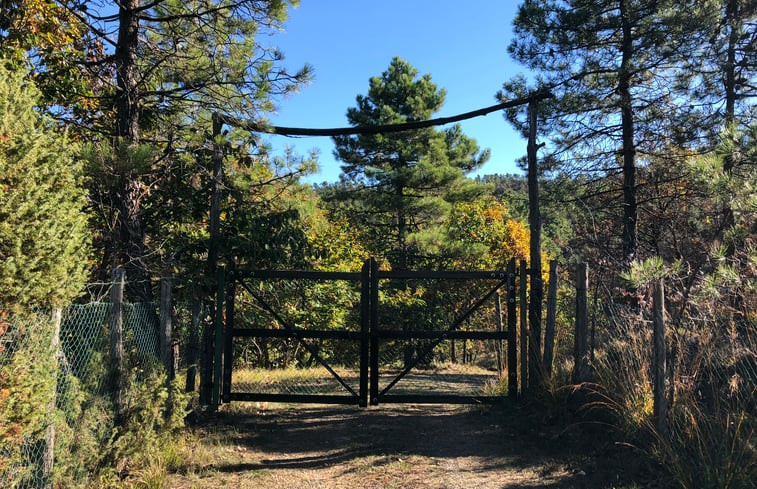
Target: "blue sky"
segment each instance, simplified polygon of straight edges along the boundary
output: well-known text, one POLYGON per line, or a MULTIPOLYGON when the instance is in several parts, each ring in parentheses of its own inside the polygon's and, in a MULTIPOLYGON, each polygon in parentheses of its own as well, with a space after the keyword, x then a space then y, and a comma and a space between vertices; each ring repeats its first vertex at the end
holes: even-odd
MULTIPOLYGON (((301 0, 300 7, 291 10, 284 32, 262 41, 279 47, 285 55, 284 65, 293 69, 307 62, 314 67, 314 80, 299 92, 279 101, 279 110, 269 118, 273 125, 318 128, 348 126, 346 110, 355 105, 355 95, 367 93, 369 77, 381 75, 394 56, 400 56, 418 69, 420 74, 429 73, 436 85, 447 90, 446 103, 434 117, 449 116, 496 104, 495 95, 504 81, 526 70, 510 61, 507 52, 517 2, 501 0, 469 0, 465 2, 446 0, 301 0)), ((477 174, 520 173, 514 161, 526 153, 526 143, 504 119, 500 111, 462 122, 463 132, 477 140, 480 147, 491 149, 491 159, 477 174)), ((323 137, 295 138, 272 136, 270 141, 275 152, 281 153, 287 144, 304 156, 312 149, 319 149, 320 174, 307 178, 310 182, 337 181, 341 164, 334 159, 332 139, 323 137)))

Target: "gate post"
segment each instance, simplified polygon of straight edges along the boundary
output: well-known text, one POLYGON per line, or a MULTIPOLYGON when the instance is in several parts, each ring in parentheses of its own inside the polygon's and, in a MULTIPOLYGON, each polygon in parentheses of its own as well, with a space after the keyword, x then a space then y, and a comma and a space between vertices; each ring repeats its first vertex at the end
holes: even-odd
POLYGON ((225 285, 224 281, 225 275, 225 270, 222 266, 217 268, 217 286, 216 307, 215 328, 214 357, 214 363, 212 387, 212 391, 211 410, 216 410, 220 403, 220 399, 222 375, 222 358, 223 336, 223 313, 225 285))
POLYGON ((224 333, 223 375, 222 392, 222 402, 226 403, 230 402, 231 392, 231 382, 233 362, 233 341, 235 306, 236 284, 232 275, 227 286, 228 288, 226 298, 226 325, 224 333))
POLYGON ((361 326, 360 349, 360 369, 359 392, 359 407, 367 407, 368 403, 368 378, 369 358, 370 322, 371 276, 371 264, 370 260, 366 260, 363 265, 361 271, 361 326))
POLYGON ((515 259, 511 259, 507 267, 507 322, 508 326, 507 335, 507 357, 508 379, 508 396, 512 398, 516 398, 518 393, 517 356, 517 334, 516 297, 516 266, 515 259))
POLYGON ((526 262, 521 260, 519 269, 519 306, 520 324, 519 328, 520 342, 520 382, 521 394, 525 394, 528 385, 528 351, 529 339, 527 323, 527 277, 528 275, 526 262))
POLYGON ((370 310, 369 314, 370 334, 370 405, 378 405, 379 385, 379 342, 378 338, 379 318, 378 306, 379 294, 378 287, 379 283, 378 278, 378 265, 374 257, 370 257, 370 310))

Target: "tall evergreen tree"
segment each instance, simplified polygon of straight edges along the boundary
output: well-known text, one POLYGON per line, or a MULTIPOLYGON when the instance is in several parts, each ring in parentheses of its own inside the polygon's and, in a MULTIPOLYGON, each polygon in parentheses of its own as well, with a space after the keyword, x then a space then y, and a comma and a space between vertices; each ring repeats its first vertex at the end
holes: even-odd
MULTIPOLYGON (((489 157, 489 150, 481 151, 474 140, 464 135, 458 124, 445 130, 430 128, 394 133, 335 137, 336 155, 343 163, 340 198, 352 201, 351 214, 370 235, 369 246, 374 253, 387 257, 393 268, 403 269, 423 263, 424 243, 447 212, 451 203, 477 194, 480 190, 474 183, 465 179, 464 174, 482 165, 489 157)), ((354 126, 392 124, 430 119, 443 105, 445 92, 433 83, 429 74, 418 76, 418 70, 396 56, 381 76, 372 77, 367 95, 357 95, 357 106, 347 109, 348 122, 354 126)))
MULTIPOLYGON (((735 125, 740 131, 749 128, 757 119, 753 101, 757 94, 757 60, 753 54, 757 49, 757 0, 716 0, 701 3, 695 16, 697 35, 691 36, 691 48, 679 75, 684 89, 681 96, 690 98, 692 102, 692 124, 709 150, 716 145, 723 130, 735 125)), ((733 163, 728 158, 724 162, 726 171, 731 171, 733 163)))
MULTIPOLYGON (((622 216, 621 245, 624 262, 630 261, 636 255, 638 209, 636 172, 640 161, 666 146, 680 112, 674 104, 673 68, 680 62, 686 26, 676 13, 687 10, 687 1, 619 0, 588 1, 582 0, 525 0, 520 7, 515 22, 515 37, 508 49, 512 56, 537 74, 536 84, 540 87, 549 87, 557 97, 551 101, 542 103, 540 113, 545 115, 538 128, 550 137, 553 151, 547 159, 583 172, 622 176, 620 205, 622 216)), ((506 82, 499 97, 521 96, 529 90, 523 77, 506 82)), ((510 111, 510 119, 522 128, 515 111, 510 111)))
POLYGON ((23 72, 8 70, 0 60, 0 313, 34 307, 60 307, 80 293, 89 271, 89 251, 85 191, 83 187, 82 164, 73 157, 75 147, 66 136, 58 132, 51 121, 37 112, 35 106, 40 96, 39 92, 23 72))
MULTIPOLYGON (((102 168, 95 168, 94 174, 106 177, 98 183, 99 193, 92 198, 100 204, 104 232, 101 240, 105 255, 101 272, 118 265, 124 265, 131 280, 127 293, 137 299, 146 299, 151 295, 147 279, 151 249, 143 220, 144 199, 160 190, 164 178, 187 164, 178 154, 188 154, 206 141, 211 125, 211 112, 221 111, 242 117, 260 119, 273 108, 272 97, 295 89, 309 76, 307 67, 293 74, 280 67, 281 53, 255 40, 262 31, 280 28, 286 18, 288 8, 297 1, 259 0, 155 0, 127 0, 111 3, 84 3, 77 0, 59 0, 86 30, 87 46, 103 46, 99 49, 84 50, 79 65, 98 77, 99 87, 94 95, 98 105, 78 120, 90 131, 89 139, 104 140, 113 150, 98 152, 108 158, 96 158, 102 168), (148 145, 151 151, 136 145, 148 145)), ((195 168, 201 175, 207 169, 195 168)))

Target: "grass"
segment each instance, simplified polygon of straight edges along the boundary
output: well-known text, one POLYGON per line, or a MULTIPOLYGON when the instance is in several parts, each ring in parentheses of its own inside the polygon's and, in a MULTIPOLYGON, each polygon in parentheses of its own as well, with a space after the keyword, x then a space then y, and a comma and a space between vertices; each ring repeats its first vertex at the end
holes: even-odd
MULTIPOLYGON (((653 415, 653 397, 650 374, 652 362, 648 328, 643 327, 644 323, 621 320, 615 325, 619 330, 597 355, 596 368, 598 383, 592 387, 595 408, 610 414, 610 420, 621 439, 635 446, 666 474, 668 485, 685 489, 713 488, 722 489, 757 488, 757 412, 753 393, 734 392, 734 375, 740 375, 754 382, 755 370, 742 370, 732 376, 716 374, 707 379, 707 369, 730 373, 736 364, 732 352, 738 350, 729 344, 725 349, 707 334, 692 334, 690 342, 696 345, 697 356, 685 351, 678 353, 686 362, 677 363, 674 384, 675 399, 667 416, 668 432, 660 433, 653 415)), ((695 325, 705 332, 718 331, 717 324, 695 325)))
MULTIPOLYGON (((474 395, 493 395, 506 394, 506 378, 498 379, 496 372, 469 364, 465 365, 445 363, 413 369, 392 388, 391 392, 395 394, 451 394, 474 395)), ((345 394, 346 390, 323 366, 304 369, 293 368, 287 369, 238 369, 233 372, 232 383, 232 392, 292 393, 323 394, 345 394)), ((359 371, 341 367, 333 367, 334 371, 354 390, 358 391, 359 371)), ((402 370, 399 366, 382 369, 379 382, 381 390, 398 376, 402 370)))

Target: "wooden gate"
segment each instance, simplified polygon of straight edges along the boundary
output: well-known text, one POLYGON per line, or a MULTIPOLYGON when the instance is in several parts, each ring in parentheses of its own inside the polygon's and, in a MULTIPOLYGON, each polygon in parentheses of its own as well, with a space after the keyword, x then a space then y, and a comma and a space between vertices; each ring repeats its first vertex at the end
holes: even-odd
MULTIPOLYGON (((225 325, 220 325, 224 315, 218 314, 216 353, 216 399, 223 402, 240 401, 352 404, 363 406, 384 403, 493 403, 502 399, 504 357, 506 351, 507 393, 517 395, 516 322, 516 272, 513 260, 506 271, 381 271, 372 257, 365 262, 360 272, 238 270, 226 274, 226 287, 219 287, 219 309, 225 301, 225 325), (499 320, 481 320, 502 288, 506 288, 507 328, 499 320), (478 344, 478 352, 493 344, 497 361, 486 368, 473 365, 473 356, 466 352, 466 346, 478 344), (328 312, 329 302, 337 302, 341 322, 337 323, 328 312), (300 300, 302 310, 307 310, 309 323, 303 321, 293 303, 300 300), (455 363, 456 343, 463 351, 462 363, 455 363), (268 353, 273 344, 278 356, 272 361, 268 353), (447 304, 423 302, 444 297, 447 304), (447 284, 464 284, 463 290, 450 288, 447 284), (287 305, 279 299, 276 293, 287 295, 287 305), (421 291, 435 299, 421 298, 421 291)), ((502 318, 497 302, 496 315, 502 318)))

